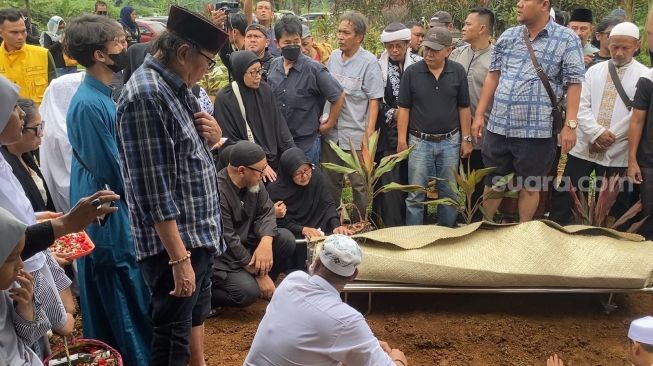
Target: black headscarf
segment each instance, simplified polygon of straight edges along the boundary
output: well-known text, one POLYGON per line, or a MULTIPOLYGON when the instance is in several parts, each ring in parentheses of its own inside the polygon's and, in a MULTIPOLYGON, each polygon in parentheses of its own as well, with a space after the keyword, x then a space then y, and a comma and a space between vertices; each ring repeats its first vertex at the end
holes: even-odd
MULTIPOLYGON (((263 81, 257 89, 247 87, 244 82, 245 73, 249 67, 255 63, 260 62, 255 54, 251 51, 235 51, 230 57, 234 81, 238 84, 248 122, 256 143, 262 147, 265 152, 269 164, 276 172, 279 164, 279 158, 284 151, 295 145, 284 118, 279 109, 273 93, 269 85, 263 81)), ((222 128, 223 136, 228 138, 226 144, 232 144, 242 140, 248 140, 247 129, 235 94, 231 85, 221 89, 216 98, 214 112, 214 116, 222 128)))
POLYGON ((266 187, 272 202, 283 201, 287 207, 287 213, 284 219, 278 221, 279 226, 287 228, 296 235, 301 235, 302 227, 319 228, 327 234, 331 234, 334 229, 341 225, 336 210, 336 204, 327 187, 326 178, 319 169, 313 170, 309 184, 305 186, 299 186, 293 182, 293 176, 299 167, 305 164, 310 164, 309 160, 301 149, 294 147, 285 151, 281 158, 277 181, 270 184, 266 187))

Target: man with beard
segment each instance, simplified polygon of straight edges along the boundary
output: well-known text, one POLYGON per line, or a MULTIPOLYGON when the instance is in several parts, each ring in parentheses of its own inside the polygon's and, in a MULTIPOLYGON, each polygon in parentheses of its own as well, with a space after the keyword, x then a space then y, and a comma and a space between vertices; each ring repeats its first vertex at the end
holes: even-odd
POLYGON ((218 173, 218 183, 221 199, 221 208, 224 233, 223 238, 227 245, 226 251, 214 261, 212 279, 212 308, 225 307, 247 307, 259 298, 270 299, 275 289, 274 282, 279 274, 287 269, 286 261, 294 253, 295 243, 294 235, 286 229, 277 228, 274 206, 262 182, 263 172, 267 166, 266 155, 261 147, 249 141, 241 141, 227 148, 223 153, 228 155, 229 165, 218 173))
MULTIPOLYGON (((387 25, 380 37, 386 50, 380 56, 379 63, 381 67, 385 89, 377 123, 380 133, 377 149, 377 161, 388 155, 395 154, 397 149, 397 121, 398 109, 397 102, 402 74, 408 67, 420 61, 421 57, 411 52, 409 43, 412 38, 411 30, 402 24, 397 22, 387 25)), ((405 193, 398 191, 393 191, 378 195, 374 200, 373 208, 380 225, 387 227, 405 225, 405 193)), ((379 186, 394 182, 401 184, 406 184, 408 179, 407 174, 407 160, 396 165, 393 169, 382 176, 379 182, 379 186)))
MULTIPOLYGON (((624 176, 628 166, 628 140, 629 112, 632 107, 632 99, 635 94, 637 81, 649 69, 632 58, 640 45, 638 28, 634 23, 625 22, 617 25, 611 30, 609 47, 612 59, 593 66, 586 72, 582 88, 581 101, 578 114, 579 126, 576 146, 569 152, 561 184, 558 190, 554 192, 552 210, 549 217, 563 226, 569 224, 572 214, 573 201, 569 193, 570 185, 588 195, 590 176, 594 171, 597 179, 609 178, 616 174, 624 176), (624 93, 623 99, 620 93, 620 87, 624 93), (613 79, 613 71, 618 79, 613 79)), ((629 198, 625 185, 612 210, 614 217, 620 217, 629 207, 629 198)), ((606 184, 602 181, 596 184, 606 184)))

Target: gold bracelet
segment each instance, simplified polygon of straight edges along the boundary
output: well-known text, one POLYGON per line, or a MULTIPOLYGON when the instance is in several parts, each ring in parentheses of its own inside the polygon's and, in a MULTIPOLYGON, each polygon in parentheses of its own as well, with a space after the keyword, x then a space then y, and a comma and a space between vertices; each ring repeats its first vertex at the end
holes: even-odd
POLYGON ((187 250, 187 254, 183 257, 177 260, 171 260, 167 263, 171 266, 173 266, 190 259, 191 257, 191 252, 187 250))

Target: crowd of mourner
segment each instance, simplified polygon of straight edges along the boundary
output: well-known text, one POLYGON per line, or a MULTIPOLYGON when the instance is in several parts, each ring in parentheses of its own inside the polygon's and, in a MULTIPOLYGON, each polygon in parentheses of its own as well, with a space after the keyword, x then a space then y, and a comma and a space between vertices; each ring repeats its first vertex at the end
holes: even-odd
MULTIPOLYGON (((428 22, 388 23, 379 38, 385 50, 378 56, 361 47, 368 31, 365 16, 347 11, 337 22, 337 48, 312 36, 310 27, 292 15, 275 20, 272 2, 244 0, 244 13, 212 9, 209 17, 172 5, 164 34, 143 44, 133 7, 122 8, 119 22, 108 17, 108 4, 98 0, 93 13, 68 20, 53 15, 41 35, 25 13, 17 9, 0 10, 0 365, 40 365, 51 352, 50 334, 71 335, 78 310, 82 315, 84 337, 103 341, 120 352, 125 365, 204 365, 204 321, 230 307, 247 307, 260 298, 270 300, 244 365, 409 365, 403 352, 376 338, 362 315, 339 298, 346 284, 355 279, 363 256, 343 216, 356 223, 370 207, 377 227, 421 225, 429 219, 425 191, 387 192, 369 201, 363 176, 322 169, 320 163, 343 163, 330 141, 348 153, 361 154, 368 137, 379 131, 376 161, 412 148, 409 157, 382 176, 380 184, 397 183, 428 187, 433 178, 439 198, 457 198, 451 183, 460 164, 471 169, 494 167, 474 196, 490 192, 497 180, 513 172, 518 198, 510 203, 487 193, 483 205, 486 218, 510 212, 521 222, 545 217, 562 225, 573 223, 571 189, 587 190, 594 179, 618 175, 624 179, 611 215, 618 216, 641 198, 643 218, 653 213, 653 71, 635 59, 640 50, 640 30, 619 8, 599 21, 589 9, 553 10, 550 0, 519 0, 516 5, 518 25, 495 35, 495 14, 487 8, 475 8, 457 22, 445 11, 437 11, 428 22), (48 249, 58 237, 85 230, 96 247, 91 254, 73 261, 48 249), (228 69, 229 84, 213 96, 197 84, 216 64, 217 56, 228 69), (302 239, 327 236, 313 262, 302 239), (341 192, 350 184, 354 209, 344 215, 341 192), (561 155, 567 157, 559 184, 555 179, 561 155)), ((632 359, 637 366, 653 363, 653 317, 634 320, 628 335, 632 359)), ((437 206, 437 225, 455 227, 461 221, 455 206, 437 206)), ((653 238, 653 223, 640 232, 648 239, 653 238)), ((550 366, 563 364, 556 355, 547 361, 550 366)))

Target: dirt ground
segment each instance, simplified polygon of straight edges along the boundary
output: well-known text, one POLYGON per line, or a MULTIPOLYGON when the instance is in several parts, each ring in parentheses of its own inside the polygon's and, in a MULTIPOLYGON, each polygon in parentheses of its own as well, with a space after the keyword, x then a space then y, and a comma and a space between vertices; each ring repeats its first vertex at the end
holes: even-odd
MULTIPOLYGON (((631 320, 641 316, 653 314, 653 294, 615 294, 615 301, 619 308, 609 315, 604 314, 600 295, 595 294, 375 294, 372 312, 366 318, 376 336, 405 352, 411 365, 438 366, 478 365, 497 366, 545 365, 546 356, 557 352, 568 365, 614 366, 631 365, 628 361, 626 333, 631 320)), ((246 309, 229 309, 217 317, 208 320, 206 330, 206 352, 208 364, 212 366, 241 366, 268 303, 260 301, 246 309)), ((350 297, 350 304, 364 312, 368 295, 355 294, 350 297)))

